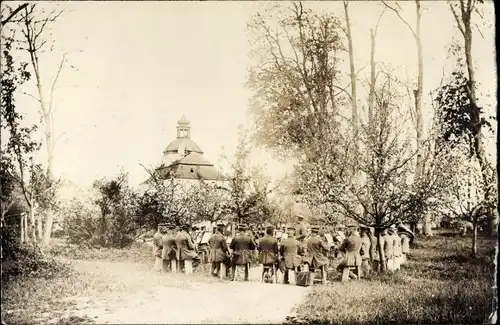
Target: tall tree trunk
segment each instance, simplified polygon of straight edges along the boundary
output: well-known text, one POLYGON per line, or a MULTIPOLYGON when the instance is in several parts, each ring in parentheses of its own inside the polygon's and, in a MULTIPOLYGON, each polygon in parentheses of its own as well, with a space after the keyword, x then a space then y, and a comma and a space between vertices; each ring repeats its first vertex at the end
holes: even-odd
POLYGON ((372 28, 370 31, 371 44, 370 55, 370 84, 368 102, 368 126, 373 122, 373 114, 375 91, 376 76, 375 73, 375 47, 376 35, 372 28))
POLYGON ((346 32, 348 40, 348 48, 350 68, 351 90, 352 117, 355 134, 358 132, 359 116, 357 106, 357 99, 356 88, 357 84, 356 77, 354 61, 354 56, 353 43, 349 16, 348 5, 348 1, 344 1, 344 7, 346 23, 346 32))
POLYGON ((33 198, 32 200, 30 210, 30 226, 31 236, 34 243, 35 243, 37 239, 36 232, 36 224, 35 213, 35 209, 33 203, 33 198))
MULTIPOLYGON (((474 137, 474 153, 479 162, 484 182, 488 185, 489 173, 490 173, 489 166, 486 156, 483 140, 482 129, 480 125, 480 118, 481 120, 476 94, 476 85, 474 65, 472 53, 472 37, 473 39, 471 23, 472 14, 475 8, 476 2, 474 1, 470 1, 460 0, 459 4, 460 10, 460 18, 450 3, 450 8, 456 21, 458 27, 464 38, 464 51, 468 75, 469 85, 468 89, 470 100, 475 112, 471 118, 471 122, 478 127, 477 128, 474 137)), ((493 214, 487 217, 492 219, 487 224, 494 225, 498 223, 496 214, 493 214)), ((494 234, 495 229, 491 226, 488 230, 489 234, 494 234)), ((488 197, 492 194, 488 192, 484 195, 488 197)))
POLYGON ((477 255, 477 220, 473 220, 473 228, 472 245, 472 257, 474 257, 474 259, 477 255))
POLYGON ((24 243, 25 241, 25 237, 24 220, 24 214, 21 214, 20 217, 20 239, 21 243, 24 243))

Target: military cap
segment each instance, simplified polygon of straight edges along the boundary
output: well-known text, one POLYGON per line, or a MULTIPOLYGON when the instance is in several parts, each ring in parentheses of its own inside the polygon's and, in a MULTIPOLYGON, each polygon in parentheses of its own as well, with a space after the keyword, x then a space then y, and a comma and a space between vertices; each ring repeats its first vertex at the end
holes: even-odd
POLYGON ((311 231, 316 233, 319 232, 320 228, 321 227, 316 226, 312 226, 311 229, 311 231))
POLYGON ((347 228, 357 228, 358 226, 354 223, 349 223, 347 226, 347 228))
POLYGON ((215 226, 220 227, 225 227, 225 224, 223 223, 219 223, 215 226))
POLYGON ((239 230, 246 230, 247 229, 247 225, 245 224, 239 224, 238 227, 239 230))
POLYGON ((265 229, 268 230, 274 230, 274 226, 271 225, 267 225, 265 229))
POLYGON ((304 216, 303 216, 299 214, 297 215, 298 219, 302 219, 300 220, 304 219, 304 216))
POLYGON ((158 227, 164 227, 169 225, 166 223, 160 223, 159 222, 158 227))
POLYGON ((289 226, 288 228, 287 226, 287 230, 294 230, 295 232, 296 228, 293 226, 289 226))

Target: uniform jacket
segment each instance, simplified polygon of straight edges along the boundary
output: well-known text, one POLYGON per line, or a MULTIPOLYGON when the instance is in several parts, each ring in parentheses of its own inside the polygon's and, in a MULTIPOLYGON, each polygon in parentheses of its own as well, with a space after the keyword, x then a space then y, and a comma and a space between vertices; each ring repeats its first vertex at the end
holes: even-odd
POLYGON ((251 262, 251 256, 252 252, 255 248, 255 244, 253 238, 243 233, 240 233, 235 236, 231 242, 230 247, 232 251, 233 255, 233 263, 236 265, 244 265, 251 262))
POLYGON ((410 244, 410 239, 408 235, 404 233, 400 233, 401 243, 401 249, 403 254, 408 254, 410 251, 409 242, 410 244))
POLYGON ((277 263, 279 259, 278 254, 279 254, 278 245, 278 240, 270 235, 265 235, 264 237, 260 238, 258 247, 259 255, 259 263, 264 264, 273 264, 277 263))
POLYGON ((377 237, 371 234, 369 236, 371 245, 370 246, 370 258, 373 260, 378 260, 378 244, 377 237))
POLYGON ((300 266, 301 262, 302 262, 302 258, 299 254, 301 253, 301 245, 299 241, 293 237, 289 237, 283 241, 280 248, 283 263, 286 269, 293 269, 300 266))
POLYGON ((371 244, 371 240, 369 236, 365 235, 361 237, 362 243, 360 252, 362 260, 365 260, 370 259, 371 244))
POLYGON ((211 235, 209 242, 208 241, 211 250, 210 251, 210 261, 213 262, 221 262, 225 261, 228 257, 228 248, 226 240, 222 234, 218 233, 211 235))
POLYGON ((190 235, 186 232, 184 231, 180 231, 175 237, 176 246, 177 250, 177 259, 180 260, 191 260, 197 258, 198 256, 195 250, 194 244, 192 240, 190 235))
POLYGON ((345 252, 344 257, 340 264, 341 266, 345 266, 352 267, 360 266, 362 261, 360 253, 360 250, 363 244, 363 240, 358 236, 352 235, 347 237, 344 241, 339 249, 345 252))
POLYGON ((170 260, 175 259, 177 254, 176 255, 177 250, 176 246, 175 237, 173 234, 165 234, 162 238, 163 247, 162 252, 162 258, 165 260, 170 260))
POLYGON ((387 259, 392 259, 394 256, 394 241, 391 235, 386 234, 386 235, 383 236, 384 242, 384 246, 383 244, 385 257, 387 259))
POLYGON ((302 259, 306 262, 312 266, 310 267, 316 268, 327 265, 329 261, 327 257, 324 252, 329 250, 329 246, 318 236, 313 236, 308 239, 306 244, 307 248, 307 255, 302 259))
POLYGON ((402 250, 401 238, 400 237, 398 234, 395 233, 392 235, 394 246, 393 248, 394 256, 397 257, 401 256, 402 250))
POLYGON ((153 255, 157 257, 161 257, 162 253, 163 244, 162 241, 163 234, 160 232, 158 231, 154 234, 153 239, 153 255))
POLYGON ((296 239, 301 242, 303 242, 306 238, 308 234, 307 233, 307 229, 305 223, 301 222, 303 223, 300 223, 297 229, 297 234, 296 239))

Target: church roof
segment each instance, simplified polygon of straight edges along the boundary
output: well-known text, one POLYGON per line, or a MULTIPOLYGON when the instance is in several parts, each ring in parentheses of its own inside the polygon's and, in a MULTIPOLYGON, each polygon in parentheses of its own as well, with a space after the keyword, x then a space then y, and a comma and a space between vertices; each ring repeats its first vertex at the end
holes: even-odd
POLYGON ((184 114, 179 121, 178 119, 178 124, 181 125, 186 125, 186 126, 190 124, 190 121, 188 120, 187 119, 184 114))
POLYGON ((202 149, 192 140, 188 138, 178 138, 170 143, 166 148, 163 153, 164 153, 170 152, 177 153, 180 145, 183 144, 184 146, 184 151, 195 152, 200 154, 204 153, 202 149))
POLYGON ((218 172, 216 168, 206 160, 205 160, 201 154, 193 152, 178 160, 174 161, 171 165, 158 168, 156 171, 160 173, 160 177, 164 177, 170 173, 175 173, 175 178, 182 179, 192 179, 215 180, 223 180, 224 178, 222 174, 218 172))

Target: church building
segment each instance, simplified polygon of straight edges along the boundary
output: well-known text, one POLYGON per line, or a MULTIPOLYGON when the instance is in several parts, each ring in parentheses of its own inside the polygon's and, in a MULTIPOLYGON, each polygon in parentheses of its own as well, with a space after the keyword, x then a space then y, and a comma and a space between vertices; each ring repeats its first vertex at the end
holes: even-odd
POLYGON ((163 152, 163 157, 160 166, 155 169, 160 177, 169 177, 166 175, 172 175, 176 179, 187 183, 195 181, 203 180, 211 183, 216 182, 220 182, 224 180, 223 176, 214 166, 214 165, 205 159, 203 150, 191 139, 191 128, 189 120, 184 116, 178 121, 177 130, 177 137, 174 141, 170 142, 163 152))

